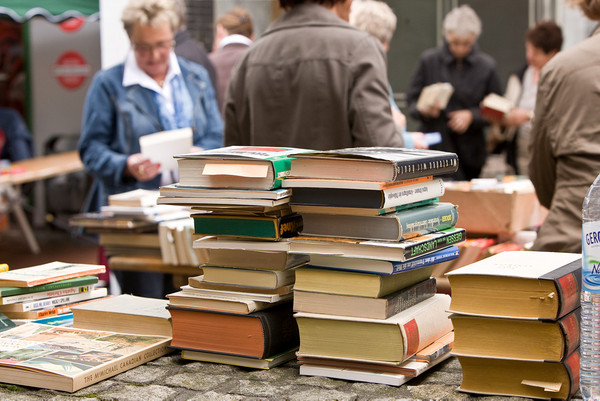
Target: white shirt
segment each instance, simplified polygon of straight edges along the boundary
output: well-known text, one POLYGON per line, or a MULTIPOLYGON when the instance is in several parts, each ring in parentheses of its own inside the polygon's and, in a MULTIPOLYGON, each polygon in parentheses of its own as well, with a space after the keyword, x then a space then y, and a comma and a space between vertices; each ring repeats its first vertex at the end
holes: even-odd
POLYGON ((251 39, 243 35, 238 34, 235 34, 227 36, 221 40, 218 46, 220 48, 224 47, 227 45, 236 43, 239 44, 246 44, 244 45, 250 46, 253 42, 251 39))

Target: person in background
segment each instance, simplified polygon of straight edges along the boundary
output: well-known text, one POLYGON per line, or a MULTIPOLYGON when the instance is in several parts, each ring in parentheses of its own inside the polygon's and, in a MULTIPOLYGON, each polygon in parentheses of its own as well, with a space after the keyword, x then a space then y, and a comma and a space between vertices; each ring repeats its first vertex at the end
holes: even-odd
MULTIPOLYGON (((373 0, 353 1, 349 20, 350 24, 370 34, 380 41, 386 52, 389 52, 391 40, 396 29, 397 18, 390 6, 381 1, 373 0)), ((424 134, 420 132, 406 132, 406 118, 394 100, 392 88, 390 84, 390 100, 391 110, 394 121, 403 132, 404 146, 408 148, 428 149, 428 145, 424 140, 424 134)))
POLYGON ((420 128, 421 132, 441 132, 442 142, 430 148, 457 153, 459 160, 459 171, 450 177, 460 180, 470 180, 479 176, 486 159, 486 144, 484 130, 487 124, 481 115, 479 106, 484 97, 490 93, 500 93, 501 89, 500 81, 496 69, 496 63, 492 57, 479 50, 476 41, 481 32, 481 21, 472 8, 467 5, 463 5, 454 9, 445 16, 443 23, 444 43, 438 48, 426 50, 421 56, 407 92, 409 114, 421 122, 420 128), (454 90, 446 109, 442 111, 437 105, 422 111, 417 110, 417 102, 423 89, 427 86, 439 82, 448 82, 453 85, 454 90))
POLYGON ((235 70, 228 88, 224 108, 226 145, 246 145, 287 146, 322 150, 361 146, 381 146, 402 147, 404 143, 401 133, 394 123, 391 114, 385 55, 383 49, 372 36, 351 26, 348 22, 352 0, 280 0, 279 4, 286 12, 271 24, 261 38, 254 43, 242 57, 235 70))
MULTIPOLYGON (((540 229, 532 250, 581 253, 582 249, 582 203, 588 189, 600 171, 600 67, 600 27, 597 27, 589 38, 566 50, 560 52, 543 67, 539 81, 530 146, 531 160, 529 166, 529 175, 541 204, 550 210, 540 229)), ((589 19, 600 22, 600 0, 573 0, 589 19)))
POLYGON ((28 129, 22 117, 16 110, 5 107, 0 107, 0 159, 8 160, 12 162, 28 159, 34 156, 32 139, 28 129))
POLYGON ((176 29, 175 40, 175 45, 174 50, 176 55, 199 64, 203 66, 208 71, 213 88, 217 88, 218 84, 216 72, 214 67, 203 44, 193 38, 187 28, 187 8, 185 0, 173 0, 175 9, 180 22, 180 26, 176 29))
POLYGON ((563 39, 561 28, 554 21, 543 21, 538 23, 526 32, 525 43, 527 64, 511 75, 509 79, 505 96, 516 105, 508 114, 503 117, 502 124, 505 128, 502 136, 507 139, 506 152, 507 163, 513 168, 515 174, 526 175, 530 156, 528 149, 532 122, 541 68, 561 50, 563 39))
POLYGON ((213 44, 213 51, 208 55, 216 69, 218 82, 217 89, 217 98, 219 105, 219 109, 223 110, 224 99, 227 87, 231 78, 232 70, 242 56, 253 42, 254 38, 252 17, 247 11, 240 7, 236 7, 223 15, 217 20, 215 28, 215 38, 213 44))
MULTIPOLYGON (((108 195, 138 189, 158 189, 160 185, 169 182, 170 177, 164 177, 159 173, 160 165, 144 157, 140 152, 139 137, 160 131, 191 127, 193 132, 193 144, 197 147, 208 149, 222 146, 223 124, 209 76, 204 67, 176 56, 173 51, 175 31, 180 24, 171 0, 131 0, 123 10, 122 21, 131 42, 131 48, 124 63, 96 73, 87 93, 83 111, 82 132, 78 145, 78 149, 85 168, 94 178, 87 210, 94 211, 107 204, 108 195)), ((163 297, 162 282, 154 277, 143 278, 150 273, 123 272, 123 279, 120 283, 123 291, 143 296, 163 297)))

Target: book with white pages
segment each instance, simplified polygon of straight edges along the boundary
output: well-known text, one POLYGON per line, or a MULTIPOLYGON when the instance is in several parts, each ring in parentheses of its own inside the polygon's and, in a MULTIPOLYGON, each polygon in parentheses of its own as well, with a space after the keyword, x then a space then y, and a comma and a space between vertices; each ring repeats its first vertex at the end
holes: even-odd
POLYGON ((167 197, 187 197, 210 198, 232 198, 269 199, 276 200, 286 198, 291 196, 291 190, 281 188, 270 190, 222 189, 217 189, 200 187, 184 186, 177 183, 161 186, 159 190, 160 196, 167 197))
POLYGON ((160 171, 163 172, 177 169, 177 161, 173 156, 178 154, 190 152, 193 145, 193 132, 191 128, 183 128, 181 129, 169 130, 147 135, 140 137, 139 142, 142 155, 154 163, 160 163, 160 171))

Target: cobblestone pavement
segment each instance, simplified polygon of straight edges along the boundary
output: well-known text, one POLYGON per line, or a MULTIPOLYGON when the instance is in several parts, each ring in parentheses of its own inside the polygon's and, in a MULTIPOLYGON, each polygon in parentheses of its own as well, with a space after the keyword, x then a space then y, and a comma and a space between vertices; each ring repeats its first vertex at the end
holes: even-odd
MULTIPOLYGON (((9 385, 0 385, 0 400, 51 400, 56 401, 79 400, 165 401, 200 400, 286 400, 294 401, 327 400, 349 401, 362 400, 484 400, 488 401, 513 400, 525 400, 525 398, 492 396, 477 397, 457 391, 461 380, 461 368, 456 358, 451 358, 431 370, 400 387, 338 380, 319 377, 299 376, 297 363, 293 361, 270 370, 254 370, 225 365, 183 360, 178 353, 173 353, 78 391, 72 394, 54 391, 9 385)), ((581 399, 578 393, 575 399, 581 399)))

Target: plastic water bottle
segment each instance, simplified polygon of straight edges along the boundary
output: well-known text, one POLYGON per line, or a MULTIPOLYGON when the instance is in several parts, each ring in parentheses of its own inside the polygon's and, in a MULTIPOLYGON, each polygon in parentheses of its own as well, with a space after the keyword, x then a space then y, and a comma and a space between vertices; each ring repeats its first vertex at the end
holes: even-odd
POLYGON ((600 174, 589 189, 584 200, 582 210, 583 227, 582 234, 582 260, 583 264, 582 273, 581 315, 580 350, 581 355, 580 366, 580 389, 584 400, 600 400, 600 174))

